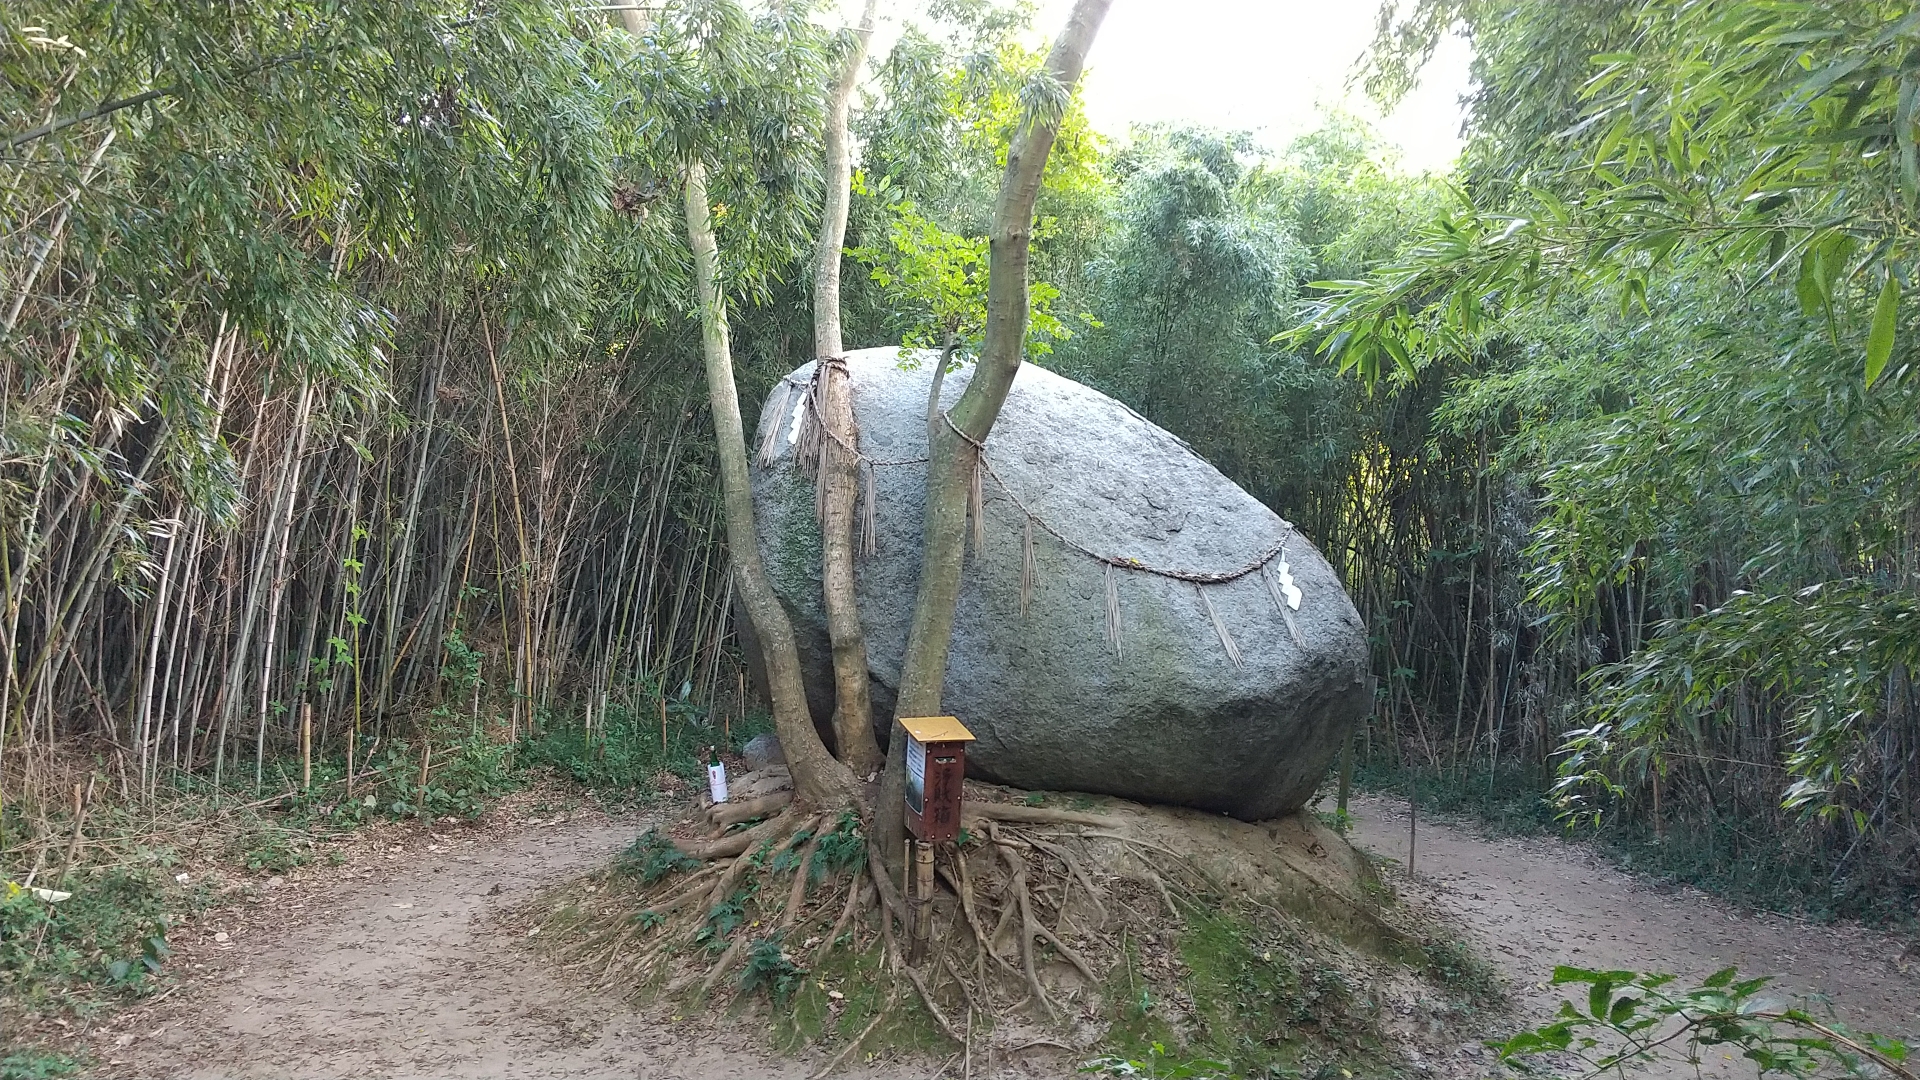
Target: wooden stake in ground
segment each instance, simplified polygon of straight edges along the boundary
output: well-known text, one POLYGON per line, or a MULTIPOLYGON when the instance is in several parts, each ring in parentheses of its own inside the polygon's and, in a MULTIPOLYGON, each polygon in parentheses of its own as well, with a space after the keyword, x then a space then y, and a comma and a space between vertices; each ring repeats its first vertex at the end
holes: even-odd
POLYGON ((932 928, 932 900, 934 880, 933 845, 926 841, 912 840, 914 878, 911 903, 913 910, 908 962, 917 965, 924 959, 932 928))
POLYGON ((302 791, 310 790, 312 778, 312 707, 310 703, 301 703, 301 713, 300 734, 302 766, 302 791))
POLYGON ((430 739, 422 738, 422 749, 416 808, 416 814, 424 816, 427 812, 427 790, 432 748, 430 739))
POLYGON ((1409 784, 1409 844, 1407 870, 1409 881, 1415 877, 1415 858, 1417 834, 1417 777, 1410 775, 1409 784))

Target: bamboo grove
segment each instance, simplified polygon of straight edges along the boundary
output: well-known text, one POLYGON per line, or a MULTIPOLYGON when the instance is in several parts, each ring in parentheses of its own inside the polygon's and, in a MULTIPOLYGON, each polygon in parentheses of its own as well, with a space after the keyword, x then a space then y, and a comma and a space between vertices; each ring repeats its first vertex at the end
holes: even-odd
POLYGON ((4 776, 8 796, 34 795, 36 758, 76 733, 99 741, 113 784, 148 791, 176 772, 273 788, 266 762, 291 752, 304 723, 328 752, 366 763, 387 746, 470 735, 513 741, 563 706, 591 730, 614 708, 651 712, 657 698, 738 704, 736 667, 727 650, 727 570, 707 481, 710 440, 682 356, 690 333, 675 313, 685 259, 649 215, 648 176, 609 134, 623 121, 589 84, 629 58, 600 51, 603 39, 541 7, 506 5, 466 19, 463 7, 407 4, 297 8, 100 5, 11 8, 6 18, 8 116, 52 119, 9 140, 5 210, 4 525, 4 776), (161 88, 154 100, 62 127, 84 102, 116 100, 130 71, 161 88))

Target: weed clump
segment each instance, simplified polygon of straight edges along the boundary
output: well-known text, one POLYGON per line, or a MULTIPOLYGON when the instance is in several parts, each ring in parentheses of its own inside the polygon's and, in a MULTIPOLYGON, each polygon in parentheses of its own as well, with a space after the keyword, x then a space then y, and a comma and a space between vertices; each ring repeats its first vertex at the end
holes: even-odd
POLYGON ((0 995, 33 1008, 44 1004, 60 993, 89 989, 136 996, 149 993, 169 951, 165 935, 169 927, 164 883, 154 868, 113 869, 68 877, 60 890, 72 894, 56 904, 13 882, 0 886, 0 995))
POLYGON ((638 880, 643 885, 652 885, 672 874, 697 868, 701 865, 699 861, 683 853, 655 829, 649 829, 615 857, 614 872, 621 876, 638 880))

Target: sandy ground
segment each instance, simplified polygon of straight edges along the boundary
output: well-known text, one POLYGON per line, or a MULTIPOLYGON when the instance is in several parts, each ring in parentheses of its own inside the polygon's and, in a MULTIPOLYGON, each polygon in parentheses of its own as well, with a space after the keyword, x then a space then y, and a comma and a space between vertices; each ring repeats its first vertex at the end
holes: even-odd
MULTIPOLYGON (((176 934, 178 987, 164 999, 122 1012, 88 1035, 100 1077, 285 1080, 563 1077, 642 1080, 799 1079, 819 1066, 819 1059, 771 1057, 751 1023, 727 1032, 640 1013, 566 984, 494 916, 503 909, 606 858, 635 835, 641 822, 586 814, 524 814, 491 829, 414 829, 359 846, 341 865, 309 868, 248 904, 203 918, 176 934)), ((1696 893, 1651 887, 1605 866, 1580 847, 1551 840, 1488 839, 1460 826, 1421 822, 1416 882, 1397 881, 1403 895, 1457 918, 1510 978, 1522 1012, 1545 1017, 1560 999, 1544 982, 1556 962, 1702 976, 1725 965, 1781 976, 1784 989, 1825 1000, 1855 1027, 1910 1037, 1920 1033, 1920 963, 1900 961, 1901 942, 1857 928, 1827 927, 1744 913, 1696 893)), ((1405 865, 1405 807, 1365 797, 1355 803, 1359 844, 1405 865)), ((852 1078, 947 1076, 937 1061, 881 1061, 835 1074, 852 1078)), ((1040 1062, 1027 1062, 1019 1075, 1048 1075, 1040 1062)))
POLYGON ((1366 796, 1352 801, 1357 844, 1398 864, 1388 871, 1400 893, 1457 918, 1510 980, 1518 1008, 1539 1019, 1556 1009, 1563 996, 1546 984, 1555 965, 1661 972, 1695 980, 1732 965, 1748 976, 1773 975, 1781 992, 1820 1013, 1831 1009, 1849 1026, 1915 1042, 1920 1033, 1920 955, 1901 959, 1905 942, 1857 926, 1825 925, 1741 911, 1695 890, 1658 887, 1612 868, 1584 847, 1550 838, 1489 838, 1470 828, 1422 819, 1418 824, 1414 883, 1404 878, 1409 824, 1405 804, 1366 796))

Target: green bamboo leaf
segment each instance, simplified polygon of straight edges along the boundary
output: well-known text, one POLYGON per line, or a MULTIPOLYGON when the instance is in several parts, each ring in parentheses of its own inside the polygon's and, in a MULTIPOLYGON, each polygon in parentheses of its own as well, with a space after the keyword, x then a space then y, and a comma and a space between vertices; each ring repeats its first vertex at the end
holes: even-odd
POLYGON ((1894 344, 1900 289, 1897 278, 1890 267, 1877 303, 1867 346, 1865 369, 1865 382, 1870 388, 1881 375, 1890 357, 1894 344))

